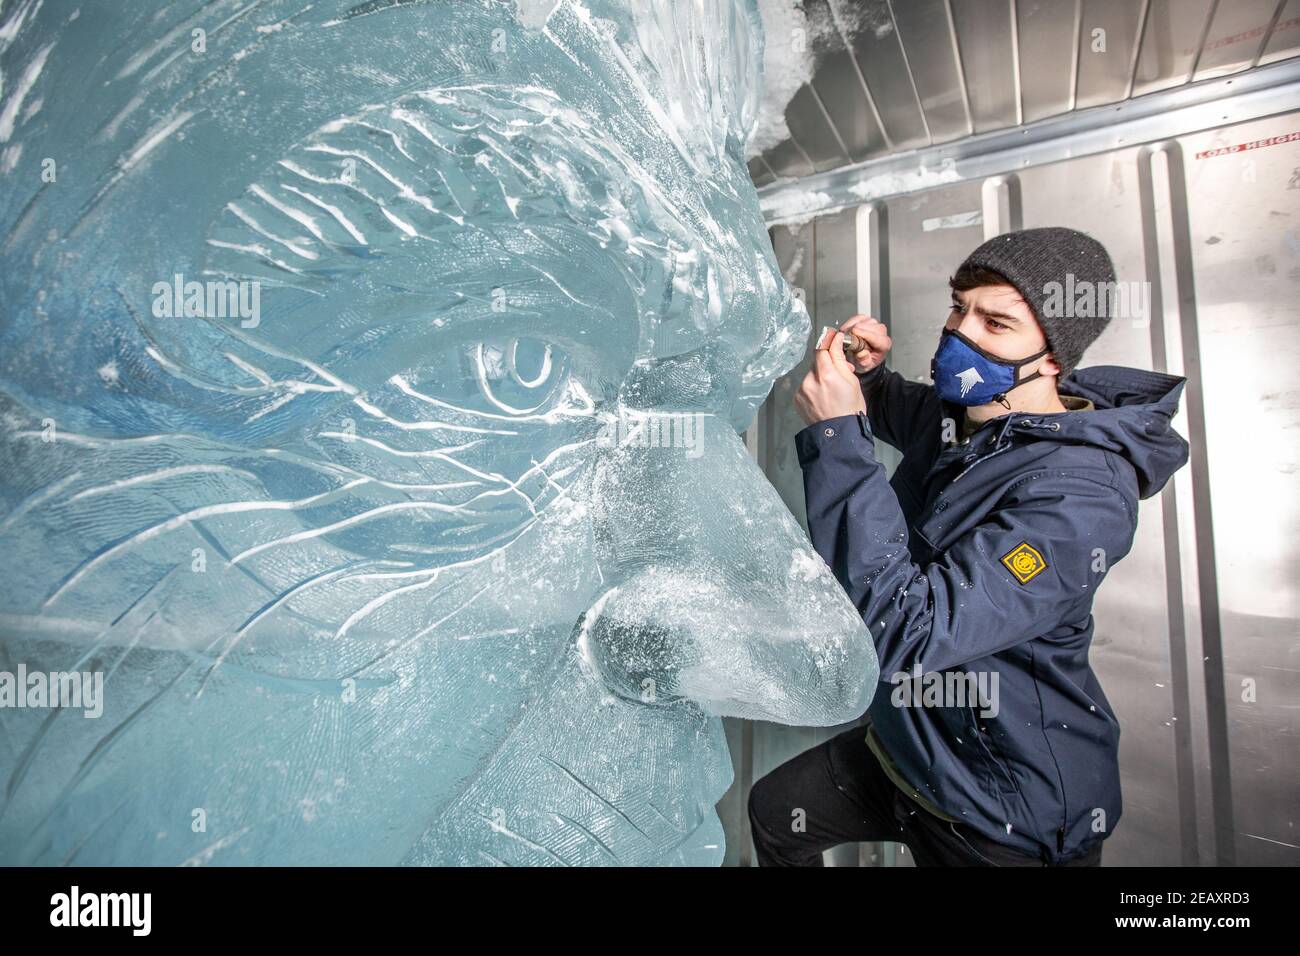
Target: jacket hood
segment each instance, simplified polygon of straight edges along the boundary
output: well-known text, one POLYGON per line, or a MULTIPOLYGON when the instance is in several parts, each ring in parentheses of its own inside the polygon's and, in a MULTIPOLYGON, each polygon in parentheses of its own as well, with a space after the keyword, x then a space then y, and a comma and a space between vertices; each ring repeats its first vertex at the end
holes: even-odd
POLYGON ((1059 430, 1049 433, 1055 440, 1095 445, 1123 456, 1135 468, 1140 498, 1148 498, 1160 491, 1174 472, 1189 460, 1189 444, 1171 425, 1187 378, 1163 373, 1119 366, 1103 365, 1074 370, 1058 384, 1058 393, 1089 399, 1096 406, 1092 411, 1059 413, 1051 419, 1060 423, 1059 430))

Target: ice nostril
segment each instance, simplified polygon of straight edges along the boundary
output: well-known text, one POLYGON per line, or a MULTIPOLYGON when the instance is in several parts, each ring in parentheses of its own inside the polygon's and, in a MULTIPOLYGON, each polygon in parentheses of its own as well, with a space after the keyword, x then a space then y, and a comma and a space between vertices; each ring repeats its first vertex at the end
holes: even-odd
POLYGON ((682 650, 690 645, 678 629, 665 624, 646 621, 632 621, 601 612, 608 594, 581 616, 575 628, 577 648, 585 668, 613 693, 620 697, 649 705, 664 704, 680 699, 674 688, 674 675, 683 662, 682 650))

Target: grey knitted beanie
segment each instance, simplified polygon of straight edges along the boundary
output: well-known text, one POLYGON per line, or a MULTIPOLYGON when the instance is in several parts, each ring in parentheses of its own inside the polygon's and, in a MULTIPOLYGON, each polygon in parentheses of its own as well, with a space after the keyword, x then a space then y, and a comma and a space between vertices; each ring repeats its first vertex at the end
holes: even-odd
POLYGON ((1087 347, 1103 332, 1113 313, 1111 294, 1115 287, 1115 273, 1112 261, 1103 244, 1081 232, 1063 227, 1044 227, 1006 233, 983 242, 961 265, 985 267, 1004 276, 1030 306, 1043 329, 1051 354, 1061 368, 1060 380, 1074 370, 1087 347), (1092 290, 1092 298, 1075 299, 1080 290, 1092 290))

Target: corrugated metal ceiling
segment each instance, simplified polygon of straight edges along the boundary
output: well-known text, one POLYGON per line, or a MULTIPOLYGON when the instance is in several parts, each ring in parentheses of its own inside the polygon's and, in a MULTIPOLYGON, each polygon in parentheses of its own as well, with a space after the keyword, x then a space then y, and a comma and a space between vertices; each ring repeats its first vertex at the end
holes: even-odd
POLYGON ((804 0, 804 11, 836 26, 818 39, 815 75, 790 101, 784 115, 792 136, 750 161, 749 170, 759 188, 783 177, 801 177, 908 150, 934 145, 1250 69, 1300 54, 1300 0, 804 0))

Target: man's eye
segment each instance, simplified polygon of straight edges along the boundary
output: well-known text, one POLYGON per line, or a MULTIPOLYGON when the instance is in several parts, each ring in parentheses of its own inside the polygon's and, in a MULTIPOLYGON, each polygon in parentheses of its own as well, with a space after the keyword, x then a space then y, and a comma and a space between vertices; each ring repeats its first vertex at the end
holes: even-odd
POLYGON ((998 329, 1006 329, 1010 327, 993 319, 988 319, 988 322, 991 327, 998 329))

